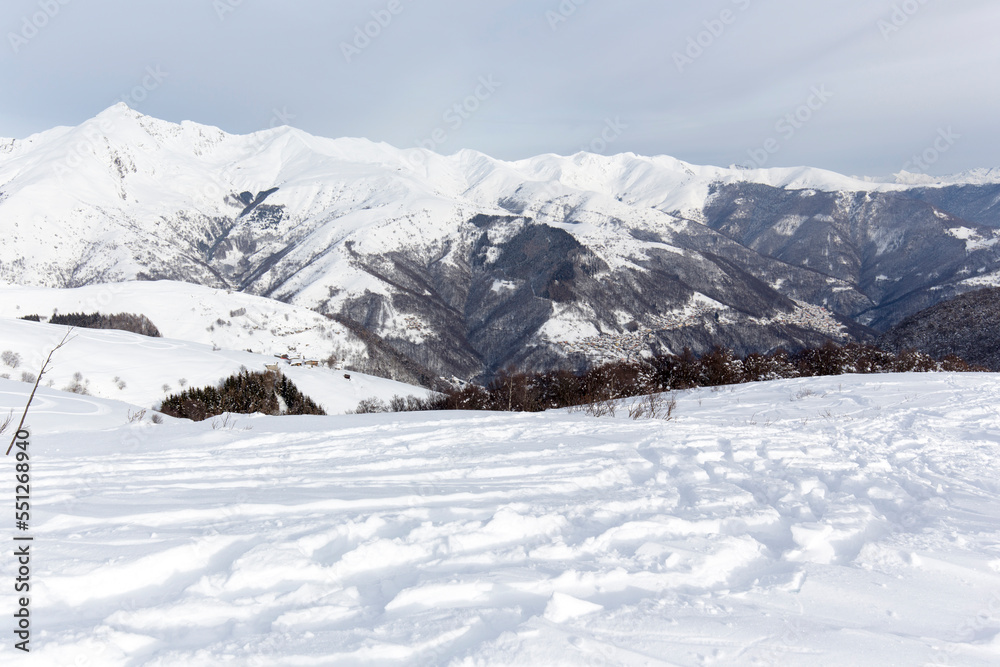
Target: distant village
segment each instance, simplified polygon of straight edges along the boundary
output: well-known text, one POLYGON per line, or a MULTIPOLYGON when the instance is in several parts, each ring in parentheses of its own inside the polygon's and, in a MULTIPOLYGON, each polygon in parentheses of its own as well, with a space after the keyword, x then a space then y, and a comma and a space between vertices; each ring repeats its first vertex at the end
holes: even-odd
MULTIPOLYGON (((599 363, 620 360, 633 361, 649 354, 651 345, 655 340, 658 333, 700 326, 710 320, 731 322, 733 311, 729 309, 721 309, 714 304, 698 303, 679 311, 650 317, 653 327, 641 327, 636 330, 615 334, 604 333, 574 341, 554 341, 568 354, 583 354, 592 362, 599 363)), ((836 340, 849 339, 844 326, 838 322, 830 311, 821 306, 796 301, 797 306, 793 312, 772 318, 750 318, 749 321, 756 325, 765 326, 775 324, 783 326, 796 326, 821 332, 836 340)))

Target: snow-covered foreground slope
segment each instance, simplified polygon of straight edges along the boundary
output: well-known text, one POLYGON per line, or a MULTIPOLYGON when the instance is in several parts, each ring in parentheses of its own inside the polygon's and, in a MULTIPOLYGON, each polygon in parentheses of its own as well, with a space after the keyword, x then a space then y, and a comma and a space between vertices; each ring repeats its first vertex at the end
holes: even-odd
MULTIPOLYGON (((6 665, 719 665, 996 664, 1000 658, 1000 375, 884 375, 801 380, 688 393, 679 398, 675 422, 596 419, 577 414, 504 415, 464 413, 242 419, 233 431, 173 420, 160 426, 114 426, 111 402, 47 391, 32 418, 33 512, 33 652, 29 658, 0 643, 0 662, 6 665)), ((0 402, 14 406, 22 384, 0 383, 0 402)), ((12 560, 2 558, 0 578, 12 579, 12 560)))
MULTIPOLYGON (((95 396, 127 402, 143 408, 154 408, 166 397, 187 388, 214 385, 244 368, 259 372, 265 371, 265 365, 279 362, 274 356, 214 348, 208 345, 170 338, 154 338, 123 331, 84 329, 73 329, 69 343, 55 354, 50 370, 45 375, 44 382, 55 389, 65 389, 74 385, 95 396)), ((318 403, 329 414, 342 414, 356 408, 363 398, 388 400, 395 396, 428 396, 427 389, 354 372, 346 373, 322 367, 294 367, 282 362, 279 367, 303 392, 318 403)), ((0 351, 11 351, 20 358, 16 368, 0 362, 0 375, 32 382, 47 355, 67 333, 68 327, 0 318, 0 351)))

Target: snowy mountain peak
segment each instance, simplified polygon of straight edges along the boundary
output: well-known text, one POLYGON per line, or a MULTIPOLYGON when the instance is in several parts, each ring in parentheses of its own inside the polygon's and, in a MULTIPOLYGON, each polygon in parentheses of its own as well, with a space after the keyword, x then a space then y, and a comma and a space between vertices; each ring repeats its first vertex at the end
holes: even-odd
POLYGON ((529 180, 548 178, 576 188, 621 192, 633 179, 653 177, 672 189, 696 180, 699 186, 707 182, 754 182, 772 186, 829 191, 859 191, 892 190, 901 186, 973 183, 1000 183, 1000 169, 980 169, 942 178, 901 172, 889 178, 854 177, 808 167, 762 169, 695 165, 667 155, 643 156, 628 152, 612 155, 580 152, 570 156, 547 154, 512 162, 498 160, 472 149, 463 149, 447 157, 422 149, 403 149, 361 138, 321 138, 285 124, 246 135, 229 134, 217 127, 186 121, 176 124, 145 115, 120 101, 75 128, 62 127, 30 136, 22 142, 0 139, 0 158, 21 152, 16 148, 40 148, 62 138, 79 144, 83 139, 95 144, 132 145, 145 149, 168 148, 193 160, 204 157, 205 152, 224 144, 233 146, 231 159, 250 159, 269 147, 275 150, 267 159, 290 158, 301 164, 320 163, 332 159, 347 163, 380 165, 452 181, 453 172, 471 168, 478 178, 486 171, 506 170, 529 180))
POLYGON ((122 101, 114 104, 97 114, 95 118, 99 119, 104 118, 132 118, 147 117, 143 114, 133 109, 126 103, 122 101))
POLYGON ((102 134, 109 139, 124 142, 133 141, 136 137, 136 133, 143 133, 152 139, 162 139, 179 133, 183 128, 179 125, 151 117, 134 110, 122 101, 109 107, 81 125, 79 129, 102 134))
POLYGON ((938 179, 940 183, 955 184, 969 184, 973 185, 984 184, 995 184, 1000 183, 1000 168, 981 168, 970 170, 938 179))
MULTIPOLYGON (((0 220, 8 242, 0 252, 0 280, 53 287, 72 287, 129 280, 170 279, 254 293, 335 315, 393 341, 393 350, 425 367, 460 376, 512 362, 539 365, 596 351, 625 354, 656 343, 668 349, 754 342, 742 351, 822 343, 824 337, 845 335, 824 307, 852 326, 884 326, 1000 272, 1000 260, 989 252, 1000 240, 988 198, 938 187, 858 179, 815 168, 737 169, 694 165, 669 156, 577 154, 502 161, 471 149, 444 156, 422 148, 402 149, 364 139, 319 137, 286 125, 241 136, 195 122, 167 123, 117 103, 78 127, 54 129, 15 143, 0 155, 0 220)), ((965 177, 986 184, 999 173, 985 169, 965 177)))

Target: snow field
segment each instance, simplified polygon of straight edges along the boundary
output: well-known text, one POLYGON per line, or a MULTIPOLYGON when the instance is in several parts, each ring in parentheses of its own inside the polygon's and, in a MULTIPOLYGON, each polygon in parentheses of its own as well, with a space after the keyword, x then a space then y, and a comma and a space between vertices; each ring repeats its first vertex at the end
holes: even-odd
POLYGON ((33 314, 48 318, 56 311, 61 314, 97 312, 108 315, 120 313, 142 314, 149 318, 164 337, 189 341, 231 350, 249 350, 267 355, 275 354, 304 355, 313 359, 324 360, 334 352, 342 362, 344 356, 356 356, 365 353, 365 345, 340 324, 308 309, 257 296, 174 281, 145 281, 93 285, 72 289, 62 289, 9 285, 0 285, 0 315, 14 319, 33 314))
MULTIPOLYGON (((265 371, 265 365, 278 362, 274 356, 214 348, 208 345, 169 338, 154 338, 123 331, 76 328, 72 333, 70 342, 56 353, 42 382, 60 390, 79 383, 90 395, 127 402, 146 410, 157 405, 167 396, 187 388, 214 385, 244 367, 252 371, 265 371)), ((355 409, 363 398, 377 398, 386 401, 396 395, 425 397, 430 393, 426 389, 364 374, 332 370, 324 367, 295 367, 282 363, 280 368, 300 390, 319 404, 329 414, 341 414, 355 409)), ((9 375, 12 380, 20 379, 23 373, 30 373, 32 382, 46 356, 66 334, 68 327, 0 318, 0 350, 14 352, 22 359, 16 369, 0 363, 0 374, 9 375)))
MULTIPOLYGON (((996 664, 1000 656, 1000 512, 997 447, 1000 437, 1000 375, 905 374, 795 380, 682 393, 672 422, 590 418, 580 414, 413 413, 330 417, 242 417, 233 429, 173 420, 159 426, 114 424, 110 416, 124 408, 110 401, 45 390, 32 420, 35 563, 35 651, 28 660, 0 644, 2 664, 199 665, 719 665, 996 664)), ((1 382, 0 405, 13 403, 23 384, 1 382)), ((10 559, 0 560, 0 577, 10 577, 10 559)))

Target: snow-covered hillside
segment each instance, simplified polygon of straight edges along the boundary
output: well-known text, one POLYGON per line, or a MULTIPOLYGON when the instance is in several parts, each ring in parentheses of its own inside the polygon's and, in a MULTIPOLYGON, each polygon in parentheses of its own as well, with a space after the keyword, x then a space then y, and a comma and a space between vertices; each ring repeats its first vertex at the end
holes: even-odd
MULTIPOLYGON (((155 407, 167 396, 187 388, 213 385, 244 368, 254 371, 265 371, 265 365, 279 362, 274 356, 220 348, 173 338, 153 338, 123 331, 76 328, 68 344, 57 352, 43 382, 56 390, 74 387, 94 396, 122 401, 146 409, 155 407)), ((381 378, 322 367, 295 367, 280 361, 280 369, 307 395, 321 405, 328 414, 342 414, 356 408, 363 398, 391 399, 394 395, 427 397, 426 389, 381 378)), ((66 334, 68 327, 0 318, 0 351, 14 353, 16 365, 0 362, 0 376, 32 382, 46 356, 66 334)))
POLYGON ((1000 272, 1000 191, 995 172, 984 171, 930 183, 879 182, 813 169, 749 169, 696 166, 665 156, 545 155, 509 163, 469 150, 449 156, 355 139, 326 139, 284 126, 241 137, 191 122, 172 124, 117 105, 78 126, 58 128, 6 144, 0 155, 0 281, 61 288, 139 280, 176 280, 268 297, 342 318, 346 324, 374 334, 398 356, 439 376, 484 377, 510 365, 537 368, 580 366, 585 360, 545 333, 557 331, 562 341, 577 342, 597 337, 600 349, 630 348, 629 332, 649 330, 641 345, 647 352, 691 348, 701 353, 720 343, 746 353, 823 344, 833 331, 863 341, 913 312, 972 288, 972 282, 1000 272), (815 328, 795 314, 797 302, 827 309, 841 320, 815 328), (659 326, 707 300, 719 307, 681 328, 659 326))
POLYGON ((325 360, 334 354, 339 362, 360 358, 365 352, 365 345, 342 325, 308 309, 249 294, 172 281, 99 284, 75 289, 61 289, 0 285, 0 317, 18 318, 34 314, 46 319, 54 313, 144 314, 153 322, 164 337, 188 341, 231 350, 251 350, 260 355, 282 354, 325 360))
MULTIPOLYGON (((996 665, 1000 658, 1000 375, 837 376, 683 393, 672 422, 590 418, 581 414, 420 413, 331 417, 245 418, 252 431, 173 421, 158 426, 122 424, 111 401, 45 391, 30 421, 34 503, 33 652, 27 657, 0 643, 3 665, 268 665, 443 665, 481 667, 496 665, 996 665)), ((20 406, 25 386, 0 380, 0 408, 20 406)), ((0 558, 0 578, 10 581, 14 561, 0 558)))

